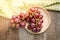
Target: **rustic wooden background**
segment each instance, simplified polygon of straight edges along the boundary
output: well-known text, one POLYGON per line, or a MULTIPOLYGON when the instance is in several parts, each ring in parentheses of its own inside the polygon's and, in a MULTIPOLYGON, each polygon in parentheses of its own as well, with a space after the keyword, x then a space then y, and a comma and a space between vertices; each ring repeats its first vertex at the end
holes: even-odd
POLYGON ((49 11, 50 15, 51 15, 52 21, 47 31, 41 34, 37 35, 35 35, 31 34, 24 29, 20 29, 19 31, 17 30, 11 30, 13 29, 8 30, 9 22, 11 20, 5 19, 7 18, 0 17, 0 40, 60 40, 60 12, 49 11))

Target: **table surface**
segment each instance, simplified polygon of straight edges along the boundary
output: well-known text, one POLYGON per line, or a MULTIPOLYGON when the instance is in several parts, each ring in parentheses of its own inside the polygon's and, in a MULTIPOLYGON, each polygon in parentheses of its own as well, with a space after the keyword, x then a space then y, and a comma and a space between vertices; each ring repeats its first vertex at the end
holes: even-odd
POLYGON ((48 31, 47 29, 44 33, 37 35, 35 35, 31 34, 24 29, 21 28, 20 30, 16 30, 8 29, 9 25, 9 21, 11 21, 5 18, 1 17, 0 18, 0 40, 60 40, 60 12, 49 11, 50 14, 52 19, 51 23, 48 29, 48 31))

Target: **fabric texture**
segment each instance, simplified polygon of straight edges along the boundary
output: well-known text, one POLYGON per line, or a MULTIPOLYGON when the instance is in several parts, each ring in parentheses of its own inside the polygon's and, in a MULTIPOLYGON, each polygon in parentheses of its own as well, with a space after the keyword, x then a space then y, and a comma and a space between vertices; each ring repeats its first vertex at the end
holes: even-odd
POLYGON ((11 19, 11 18, 13 15, 17 15, 20 14, 21 11, 24 11, 33 6, 41 6, 47 9, 48 10, 60 11, 60 0, 0 0, 0 16, 1 16, 11 19))

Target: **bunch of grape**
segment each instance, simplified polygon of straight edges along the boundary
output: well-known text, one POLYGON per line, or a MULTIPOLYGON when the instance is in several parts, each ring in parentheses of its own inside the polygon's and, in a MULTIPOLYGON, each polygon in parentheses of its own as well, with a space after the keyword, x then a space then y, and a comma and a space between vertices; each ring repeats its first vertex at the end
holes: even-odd
POLYGON ((11 28, 15 28, 20 29, 20 27, 24 27, 26 24, 25 19, 24 21, 25 16, 24 18, 24 13, 22 12, 19 14, 21 15, 13 16, 10 22, 11 26, 10 24, 11 28))
POLYGON ((26 23, 30 24, 27 26, 27 29, 33 32, 40 32, 42 27, 43 20, 43 16, 40 11, 40 8, 38 7, 34 7, 30 8, 27 12, 26 11, 24 15, 24 13, 19 13, 21 14, 17 16, 13 16, 11 20, 11 26, 12 28, 16 28, 19 29, 21 27, 25 27, 26 23))
POLYGON ((29 30, 33 32, 40 32, 42 27, 43 20, 43 16, 40 11, 39 8, 35 7, 33 7, 28 10, 28 15, 25 20, 27 21, 25 22, 29 22, 28 29, 29 30))

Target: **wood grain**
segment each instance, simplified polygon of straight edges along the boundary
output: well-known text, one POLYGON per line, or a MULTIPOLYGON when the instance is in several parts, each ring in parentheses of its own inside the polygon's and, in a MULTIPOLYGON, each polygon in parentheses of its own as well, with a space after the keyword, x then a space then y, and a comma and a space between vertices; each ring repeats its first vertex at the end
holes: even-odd
POLYGON ((0 17, 0 40, 19 40, 18 33, 19 35, 18 30, 14 30, 10 28, 11 29, 7 29, 9 28, 9 24, 10 20, 3 17, 0 17))
POLYGON ((50 13, 52 20, 48 30, 47 31, 47 40, 56 40, 56 33, 55 26, 56 24, 55 25, 56 19, 55 21, 56 17, 55 19, 56 15, 55 13, 57 12, 51 12, 50 10, 50 13))
POLYGON ((48 29, 49 30, 47 30, 43 33, 38 35, 34 35, 28 32, 23 28, 22 28, 19 30, 14 30, 12 29, 8 30, 9 25, 9 21, 11 21, 5 18, 1 17, 0 18, 0 40, 60 40, 60 12, 57 12, 49 11, 50 15, 51 15, 52 21, 48 29))
POLYGON ((56 31, 56 37, 57 39, 55 40, 60 40, 60 12, 56 12, 56 18, 55 21, 56 19, 55 25, 56 23, 55 27, 56 31))

